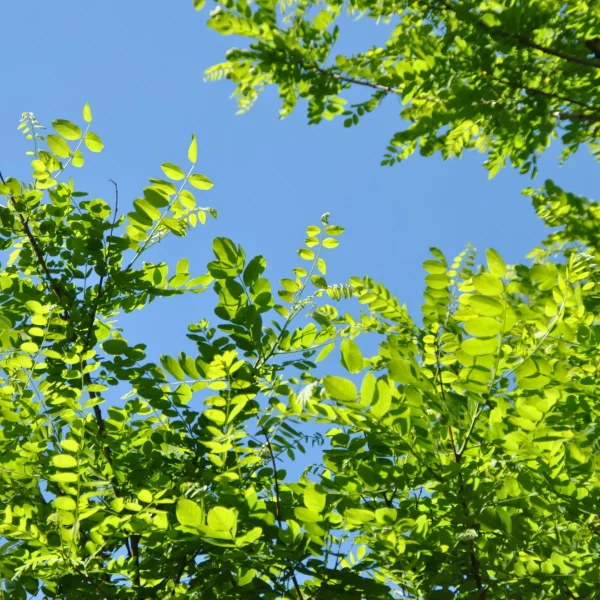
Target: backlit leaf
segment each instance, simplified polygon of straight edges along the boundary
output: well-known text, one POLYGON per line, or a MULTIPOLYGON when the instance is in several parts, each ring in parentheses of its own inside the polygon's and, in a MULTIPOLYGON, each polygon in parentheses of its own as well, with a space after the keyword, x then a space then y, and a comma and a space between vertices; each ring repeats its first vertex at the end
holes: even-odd
POLYGON ((488 248, 486 251, 487 262, 488 268, 491 274, 497 277, 504 277, 506 274, 506 266, 502 258, 498 252, 492 248, 488 248))
POLYGON ((203 509, 195 502, 186 498, 181 498, 177 501, 176 512, 177 521, 182 525, 196 528, 203 524, 203 509))
POLYGON ((359 346, 352 340, 346 339, 341 342, 342 364, 350 373, 356 374, 363 370, 363 358, 359 346))
POLYGON ((51 134, 46 137, 46 141, 50 149, 57 157, 61 158, 65 158, 71 155, 71 151, 68 144, 62 137, 51 134))
POLYGON ((52 124, 54 128, 60 135, 68 140, 76 140, 80 138, 82 134, 81 130, 78 126, 71 122, 66 120, 59 119, 53 121, 52 124))
POLYGON ((213 184, 210 179, 203 175, 197 174, 192 174, 188 179, 189 183, 194 187, 201 190, 208 190, 212 188, 213 184))
POLYGON ((192 137, 192 138, 188 151, 188 160, 194 165, 197 161, 197 140, 195 135, 193 132, 192 137))
POLYGON ((340 401, 355 401, 357 397, 357 390, 355 384, 350 380, 335 376, 326 376, 323 381, 324 386, 329 396, 340 401))
POLYGON ((183 179, 185 175, 184 171, 179 167, 171 163, 164 163, 161 165, 161 169, 166 176, 170 179, 177 181, 183 179))
POLYGON ((87 148, 91 151, 96 153, 101 152, 104 147, 104 145, 102 141, 98 135, 90 131, 85 135, 84 141, 87 148))

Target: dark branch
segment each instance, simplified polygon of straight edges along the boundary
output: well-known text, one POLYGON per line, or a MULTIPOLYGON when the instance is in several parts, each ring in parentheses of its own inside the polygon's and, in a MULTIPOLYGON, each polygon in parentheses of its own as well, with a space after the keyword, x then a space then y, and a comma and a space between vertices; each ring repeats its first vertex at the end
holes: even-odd
MULTIPOLYGON (((33 250, 39 265, 46 279, 46 285, 57 297, 67 319, 70 319, 68 308, 62 304, 63 300, 63 295, 61 289, 54 280, 46 263, 44 255, 39 246, 33 234, 26 218, 21 213, 16 210, 16 203, 11 193, 9 200, 13 209, 17 215, 23 227, 25 234, 29 241, 33 250)), ((0 171, 0 180, 2 184, 6 185, 5 179, 0 171)))
MULTIPOLYGON (((600 61, 570 54, 561 50, 557 50, 537 43, 518 33, 512 33, 495 26, 488 26, 477 17, 472 15, 469 15, 475 25, 486 32, 493 38, 500 38, 513 40, 526 47, 536 50, 545 54, 571 62, 590 67, 600 69, 600 61)), ((453 12, 458 17, 460 17, 458 8, 450 2, 440 0, 439 3, 442 7, 453 12)), ((434 10, 440 8, 426 1, 427 6, 434 10)))
MULTIPOLYGON (((497 78, 492 78, 497 81, 515 89, 519 89, 535 95, 540 95, 556 99, 569 104, 580 106, 585 109, 591 111, 591 114, 569 111, 559 111, 551 115, 561 120, 568 121, 590 122, 591 123, 600 122, 600 113, 595 108, 577 100, 549 92, 543 90, 497 78)), ((370 88, 382 92, 402 96, 402 90, 391 86, 386 86, 364 79, 359 79, 337 73, 333 70, 315 66, 311 67, 303 65, 303 68, 351 85, 357 85, 370 88)))
MULTIPOLYGON (((273 470, 273 476, 276 506, 276 518, 280 529, 282 529, 282 525, 281 510, 279 488, 276 463, 273 449, 267 432, 263 426, 262 431, 265 438, 271 461, 273 470)), ((291 572, 291 577, 298 599, 299 600, 304 600, 300 587, 293 568, 291 572)))
MULTIPOLYGON (((473 521, 465 497, 465 489, 463 476, 461 468, 461 463, 462 455, 458 450, 455 442, 451 424, 448 429, 451 445, 458 471, 458 493, 464 516, 469 521, 473 521)), ((470 545, 469 554, 471 568, 478 592, 479 600, 485 600, 488 595, 482 581, 480 565, 475 551, 476 550, 472 539, 469 544, 470 545)), ((437 377, 441 391, 442 398, 446 407, 447 404, 444 385, 441 376, 441 365, 440 361, 441 349, 438 341, 436 339, 435 349, 437 368, 437 377)), ((463 447, 463 453, 465 448, 463 447)))
POLYGON ((138 590, 138 594, 141 587, 140 574, 139 548, 139 543, 140 535, 132 535, 130 538, 132 554, 135 561, 135 573, 134 582, 138 590))

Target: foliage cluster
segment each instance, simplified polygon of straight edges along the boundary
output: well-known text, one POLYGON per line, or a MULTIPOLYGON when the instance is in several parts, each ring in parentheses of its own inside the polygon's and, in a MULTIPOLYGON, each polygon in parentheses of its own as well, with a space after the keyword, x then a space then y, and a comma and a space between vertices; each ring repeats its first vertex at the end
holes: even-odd
MULTIPOLYGON (((82 126, 59 119, 48 136, 32 114, 24 114, 20 127, 32 144, 30 182, 0 175, 0 246, 4 254, 0 271, 0 597, 14 599, 296 599, 595 598, 600 586, 600 448, 598 442, 600 375, 600 210, 598 204, 565 191, 551 181, 525 191, 550 232, 525 264, 507 265, 497 250, 487 249, 480 261, 472 246, 451 261, 436 247, 425 264, 423 313, 415 320, 388 288, 367 276, 332 284, 325 259, 345 231, 325 216, 308 230, 290 277, 272 283, 263 256, 248 257, 235 241, 216 237, 206 271, 183 257, 175 266, 147 261, 147 251, 169 235, 184 236, 216 213, 195 199, 213 186, 209 178, 195 172, 198 145, 192 136, 186 169, 168 162, 122 215, 116 186, 114 200, 91 199, 66 175, 103 147, 86 104, 82 126), (190 324, 187 335, 197 350, 153 361, 144 345, 126 340, 118 317, 176 294, 214 293, 214 318, 190 324), (285 468, 311 445, 319 446, 319 460, 296 479, 285 468), (377 353, 369 357, 360 342, 365 333, 378 338, 377 353)), ((282 6, 283 21, 269 0, 249 6, 239 0, 212 15, 210 24, 223 33, 242 33, 256 40, 249 50, 233 50, 222 70, 235 81, 244 104, 266 83, 279 84, 287 114, 298 96, 307 97, 312 122, 346 111, 338 95, 353 83, 374 89, 374 96, 347 115, 350 125, 396 89, 406 104, 401 117, 414 123, 398 137, 390 163, 419 147, 452 156, 473 145, 487 151, 492 172, 508 157, 526 172, 562 122, 566 153, 595 140, 596 59, 588 55, 597 34, 597 9, 584 2, 550 3, 350 2, 349 12, 398 22, 387 46, 327 64, 343 3, 296 3, 282 6)))

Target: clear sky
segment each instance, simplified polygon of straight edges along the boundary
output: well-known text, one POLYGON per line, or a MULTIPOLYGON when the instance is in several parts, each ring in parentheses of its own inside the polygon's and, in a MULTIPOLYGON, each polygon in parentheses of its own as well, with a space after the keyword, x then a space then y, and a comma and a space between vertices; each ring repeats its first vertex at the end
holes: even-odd
MULTIPOLYGON (((421 304, 424 273, 421 266, 431 244, 439 247, 452 259, 470 241, 481 250, 494 246, 510 264, 519 261, 545 235, 527 199, 519 194, 531 181, 508 169, 491 181, 482 166, 483 156, 473 153, 445 163, 441 159, 414 157, 393 169, 378 166, 386 144, 400 126, 398 101, 392 98, 355 128, 344 129, 341 120, 308 127, 303 106, 284 122, 278 119, 278 101, 273 90, 262 97, 251 113, 236 117, 230 82, 203 83, 203 70, 221 60, 236 40, 220 36, 205 26, 209 11, 194 12, 191 1, 106 0, 102 2, 21 0, 2 0, 2 94, 0 98, 0 167, 5 176, 28 177, 27 144, 16 128, 22 111, 31 111, 47 126, 53 118, 64 118, 81 122, 81 106, 89 101, 94 115, 94 129, 107 145, 102 155, 88 155, 85 169, 70 171, 80 189, 111 202, 113 192, 108 177, 118 182, 124 210, 140 193, 149 177, 161 176, 161 162, 184 163, 192 130, 199 137, 199 170, 214 180, 215 188, 201 196, 201 203, 218 208, 219 217, 183 240, 172 238, 161 245, 160 257, 173 265, 179 257, 189 257, 193 274, 202 274, 211 257, 211 238, 222 234, 245 246, 248 255, 265 254, 273 279, 286 276, 300 261, 294 251, 303 244, 305 228, 329 210, 333 222, 347 227, 339 248, 330 252, 328 282, 343 282, 349 275, 369 275, 384 282, 416 314, 421 304)), ((206 294, 159 302, 123 321, 129 341, 149 343, 153 359, 163 352, 175 354, 181 350, 187 324, 212 315, 213 298, 206 294)), ((536 186, 549 177, 572 192, 593 194, 593 159, 585 151, 559 169, 555 151, 544 159, 536 186)), ((368 47, 373 28, 361 23, 343 32, 344 49, 368 47)))

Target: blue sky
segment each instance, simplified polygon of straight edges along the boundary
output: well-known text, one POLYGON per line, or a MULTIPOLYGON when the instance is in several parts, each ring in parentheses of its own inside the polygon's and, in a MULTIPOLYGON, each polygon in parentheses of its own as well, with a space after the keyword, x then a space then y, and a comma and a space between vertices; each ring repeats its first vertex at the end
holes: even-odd
MULTIPOLYGON (((220 36, 205 26, 209 10, 197 14, 189 1, 109 0, 99 3, 64 0, 58 3, 8 0, 3 3, 3 90, 0 115, 0 167, 5 176, 28 177, 27 144, 16 128, 22 111, 31 111, 47 126, 54 117, 80 121, 83 103, 91 103, 95 130, 107 145, 102 155, 89 155, 83 171, 70 171, 80 189, 111 202, 113 193, 109 178, 118 181, 123 209, 140 194, 148 178, 159 176, 162 161, 184 164, 192 130, 199 138, 199 170, 213 180, 216 186, 200 198, 202 203, 216 207, 220 216, 185 239, 169 239, 161 246, 160 257, 173 265, 181 256, 189 257, 193 273, 204 274, 213 236, 224 235, 243 245, 248 255, 264 254, 273 280, 284 277, 301 262, 294 252, 303 244, 305 228, 329 210, 332 222, 347 227, 339 248, 329 252, 328 282, 343 282, 348 276, 367 274, 385 283, 416 314, 422 301, 423 280, 422 261, 428 257, 428 247, 435 244, 452 259, 470 241, 481 250, 492 245, 510 262, 519 262, 545 233, 521 190, 532 182, 507 169, 491 181, 481 165, 483 156, 473 153, 445 163, 440 159, 415 157, 392 169, 378 166, 389 138, 400 127, 398 102, 392 98, 355 128, 344 129, 341 120, 308 127, 303 107, 283 122, 278 119, 278 101, 273 89, 264 95, 249 114, 237 117, 229 82, 203 83, 203 70, 220 60, 236 40, 220 36)), ((129 341, 149 343, 152 356, 181 351, 187 324, 212 315, 213 298, 206 294, 159 302, 123 321, 129 341)), ((575 193, 592 194, 593 159, 584 151, 560 169, 553 151, 544 159, 536 185, 548 177, 575 193)), ((362 23, 343 32, 343 50, 370 46, 374 27, 362 23)))

